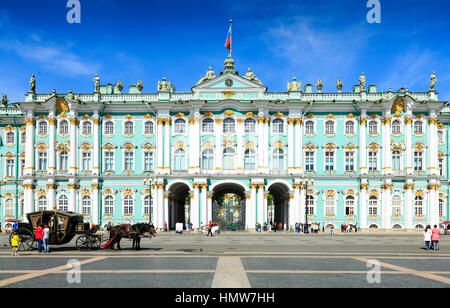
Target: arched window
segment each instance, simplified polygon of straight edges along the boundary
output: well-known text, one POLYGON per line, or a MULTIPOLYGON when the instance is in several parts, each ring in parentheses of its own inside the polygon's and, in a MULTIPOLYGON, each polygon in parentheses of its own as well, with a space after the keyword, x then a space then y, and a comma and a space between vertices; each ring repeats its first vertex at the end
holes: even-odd
POLYGON ((202 132, 205 133, 213 133, 214 131, 214 120, 211 118, 204 118, 202 124, 202 132))
POLYGON ((247 170, 255 170, 256 168, 256 155, 254 149, 247 149, 245 150, 244 159, 244 169, 247 170))
POLYGON ((348 216, 353 216, 355 212, 354 213, 355 205, 355 198, 352 196, 347 196, 347 198, 345 200, 345 215, 348 216))
POLYGON ((284 151, 281 149, 275 149, 273 152, 273 157, 272 155, 273 161, 273 170, 279 170, 277 171, 283 170, 285 169, 284 158, 284 151))
POLYGON ((38 210, 41 211, 46 211, 47 209, 47 198, 45 196, 41 196, 38 200, 38 210))
POLYGON ((214 168, 214 155, 212 149, 205 149, 202 153, 202 169, 205 170, 213 170, 214 168))
POLYGON ((224 149, 223 154, 223 169, 226 170, 234 170, 235 168, 235 152, 233 148, 229 147, 228 147, 224 149))
POLYGON ((45 121, 40 121, 38 127, 38 134, 41 135, 47 135, 48 130, 47 127, 47 122, 45 121))
POLYGON ((105 128, 104 134, 107 135, 114 135, 114 122, 112 121, 107 121, 104 125, 104 130, 105 128))
POLYGON ((15 136, 14 132, 8 132, 6 135, 6 143, 9 144, 14 144, 15 142, 15 136))
POLYGON ((68 121, 66 120, 61 120, 59 124, 59 134, 63 135, 67 135, 69 132, 69 128, 68 121))
POLYGON ((369 134, 378 134, 378 126, 377 121, 373 120, 369 122, 369 134))
POLYGON ((418 120, 417 119, 414 123, 413 128, 414 126, 414 134, 423 134, 423 126, 422 121, 418 120))
POLYGON ((123 214, 126 215, 133 215, 134 211, 134 201, 132 196, 131 195, 127 195, 124 197, 123 210, 123 214))
POLYGON ((245 133, 254 133, 256 130, 256 122, 253 118, 249 118, 245 120, 244 125, 245 133))
POLYGON ((185 153, 184 149, 180 149, 177 149, 174 154, 174 170, 184 170, 186 169, 185 162, 185 153))
POLYGON ((68 197, 65 195, 61 195, 58 199, 58 209, 62 211, 68 211, 68 197))
POLYGON ((174 123, 175 123, 174 127, 175 133, 180 134, 185 133, 186 131, 186 121, 183 119, 176 119, 174 123))
POLYGON ((345 124, 345 134, 350 135, 356 134, 355 133, 355 126, 353 121, 347 121, 345 124))
POLYGON ((134 133, 134 125, 132 121, 126 121, 124 125, 124 134, 127 135, 133 135, 134 133))
POLYGON ((105 198, 104 208, 104 212, 105 216, 114 216, 114 200, 113 196, 109 195, 108 194, 105 198))
POLYGON ((223 122, 223 133, 234 133, 235 131, 235 120, 231 118, 226 118, 223 122))
POLYGON ((307 195, 306 198, 306 214, 309 216, 314 216, 315 214, 315 200, 313 196, 309 195, 307 195))
POLYGON ((420 216, 424 215, 424 210, 423 197, 421 196, 417 196, 415 197, 414 206, 414 215, 416 216, 420 216))
POLYGON ((82 200, 82 214, 85 216, 91 216, 92 201, 91 200, 90 196, 84 196, 82 200))
POLYGON ((13 199, 7 199, 5 203, 5 217, 14 217, 14 203, 13 199))
POLYGON ((82 134, 85 135, 91 135, 92 133, 92 126, 91 122, 87 121, 84 121, 82 125, 82 134))
POLYGON ((401 216, 402 214, 402 201, 400 196, 399 195, 395 195, 392 199, 392 216, 401 216))
POLYGON ((150 216, 150 221, 152 221, 153 220, 152 216, 153 212, 151 208, 151 197, 150 195, 146 195, 144 199, 144 215, 146 216, 150 216))
POLYGON ((400 160, 401 154, 399 150, 394 150, 392 154, 392 166, 393 170, 397 170, 397 171, 401 169, 400 164, 400 160))
POLYGON ((326 196, 325 205, 325 216, 335 216, 336 212, 335 211, 335 200, 334 196, 326 196))
POLYGON ((68 169, 68 156, 69 156, 67 151, 61 151, 60 155, 59 168, 60 171, 67 171, 68 169))
POLYGON ((151 121, 146 121, 144 125, 144 134, 147 135, 153 135, 153 122, 151 121))
POLYGON ((334 131, 334 121, 330 120, 328 121, 326 121, 325 126, 325 134, 332 134, 336 133, 334 131))
POLYGON ((394 120, 392 123, 392 134, 401 134, 401 124, 400 120, 394 120))
POLYGON ((273 126, 273 133, 284 133, 284 121, 281 119, 275 119, 272 124, 273 126))
POLYGON ((378 198, 375 196, 371 196, 369 199, 369 204, 368 211, 369 209, 368 214, 371 216, 378 216, 378 198))
POLYGON ((305 123, 305 133, 308 135, 313 135, 315 133, 314 130, 314 122, 310 120, 305 123))

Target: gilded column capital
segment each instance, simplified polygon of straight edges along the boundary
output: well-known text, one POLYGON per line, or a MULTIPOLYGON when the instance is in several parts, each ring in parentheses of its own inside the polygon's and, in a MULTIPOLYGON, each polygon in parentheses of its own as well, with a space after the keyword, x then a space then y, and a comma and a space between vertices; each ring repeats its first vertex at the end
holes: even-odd
POLYGON ((164 184, 156 184, 156 188, 159 189, 164 189, 164 184))
POLYGON ((238 119, 235 121, 239 124, 243 124, 245 120, 246 119, 238 119))
POLYGON ((99 184, 93 184, 91 185, 94 190, 98 190, 99 188, 99 184))
POLYGON ((411 117, 405 117, 404 121, 405 125, 411 125, 413 121, 413 118, 411 117))
POLYGON ((293 125, 294 124, 296 119, 294 118, 289 118, 288 117, 287 122, 289 125, 293 125))
POLYGON ((390 117, 386 117, 382 119, 382 125, 387 125, 391 124, 392 118, 390 117))
POLYGON ((171 123, 171 119, 169 118, 165 118, 167 119, 162 119, 164 120, 164 124, 166 125, 170 125, 171 123))
POLYGON ((33 184, 24 184, 22 185, 24 189, 35 189, 35 185, 33 184))
POLYGON ((99 126, 100 124, 100 118, 92 118, 92 120, 94 124, 94 125, 99 126))
POLYGON ((381 184, 381 189, 384 190, 391 190, 393 186, 393 184, 383 184, 382 186, 381 184))
POLYGON ((366 125, 367 123, 368 118, 366 117, 361 117, 360 120, 360 125, 366 125))
POLYGON ((436 184, 431 184, 427 186, 427 189, 430 190, 438 190, 440 189, 440 185, 436 184))
POLYGON ((51 125, 55 126, 57 123, 57 119, 52 117, 47 119, 49 124, 50 125, 51 125))
POLYGON ((221 124, 222 123, 222 119, 218 118, 216 118, 215 121, 216 124, 221 124))
POLYGON ((24 124, 27 126, 35 126, 36 122, 37 121, 33 118, 27 118, 24 120, 24 124))
POLYGON ((405 184, 404 187, 405 190, 413 190, 414 188, 414 184, 405 184))
POLYGON ((261 116, 263 117, 257 117, 257 122, 260 123, 260 124, 265 122, 265 117, 261 116))
POLYGON ((249 185, 250 189, 257 189, 258 187, 258 185, 256 184, 251 184, 249 185))
POLYGON ((361 190, 367 190, 369 186, 369 184, 361 184, 360 187, 361 190))
POLYGON ((78 126, 79 124, 79 120, 76 118, 70 118, 68 119, 70 124, 73 125, 78 126))
POLYGON ((80 185, 76 184, 68 184, 69 189, 71 189, 75 190, 80 188, 80 185))
POLYGON ((47 188, 49 189, 53 189, 53 190, 57 189, 57 185, 55 184, 47 184, 47 188))
POLYGON ((296 118, 295 121, 296 126, 297 125, 301 125, 303 121, 301 118, 296 118))
POLYGON ((428 121, 429 125, 437 125, 438 120, 436 119, 438 118, 429 118, 428 121))

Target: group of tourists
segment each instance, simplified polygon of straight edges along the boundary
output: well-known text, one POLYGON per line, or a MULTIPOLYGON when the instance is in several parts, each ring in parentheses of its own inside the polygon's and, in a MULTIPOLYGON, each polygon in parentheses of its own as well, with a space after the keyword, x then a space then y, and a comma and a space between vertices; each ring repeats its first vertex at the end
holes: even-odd
POLYGON ((359 231, 358 230, 357 224, 351 225, 353 224, 341 224, 341 232, 352 232, 354 231, 355 233, 359 231))
POLYGON ((424 231, 424 237, 425 247, 428 251, 430 248, 434 250, 439 250, 440 230, 437 225, 434 225, 434 227, 432 230, 430 225, 427 225, 427 226, 424 231))
MULTIPOLYGON (((44 253, 49 253, 50 228, 46 225, 41 224, 36 228, 35 233, 35 239, 38 245, 37 249, 40 254, 43 250, 44 253)), ((13 232, 13 235, 11 239, 12 254, 10 255, 14 256, 18 256, 18 250, 20 243, 21 239, 16 228, 13 232)))
POLYGON ((258 221, 255 225, 255 228, 256 232, 263 232, 261 231, 268 232, 273 232, 280 231, 284 230, 283 224, 281 222, 279 223, 270 221, 266 222, 268 221, 264 222, 262 226, 258 221))

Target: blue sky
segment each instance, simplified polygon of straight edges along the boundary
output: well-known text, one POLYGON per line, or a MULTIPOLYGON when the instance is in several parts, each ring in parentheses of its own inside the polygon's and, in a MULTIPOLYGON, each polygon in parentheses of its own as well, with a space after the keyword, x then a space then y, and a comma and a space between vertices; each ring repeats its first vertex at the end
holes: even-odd
POLYGON ((223 63, 228 53, 224 46, 229 18, 233 18, 233 56, 236 68, 242 76, 250 66, 257 77, 272 91, 286 91, 286 84, 294 75, 304 85, 308 83, 315 85, 318 78, 322 78, 325 91, 334 91, 337 79, 342 78, 345 91, 351 91, 362 71, 367 76, 367 84, 376 84, 382 90, 405 88, 415 91, 428 91, 430 74, 436 70, 438 91, 440 100, 450 100, 450 1, 381 0, 381 24, 369 24, 365 18, 369 10, 366 0, 312 1, 255 0, 195 1, 81 0, 81 24, 69 24, 66 20, 66 0, 31 0, 11 1, 3 0, 0 4, 0 94, 7 94, 11 101, 23 101, 31 74, 36 74, 38 93, 50 93, 54 87, 59 94, 73 89, 74 93, 93 93, 93 78, 98 72, 102 84, 115 83, 121 79, 126 88, 141 79, 145 87, 143 92, 156 93, 157 82, 164 76, 173 83, 178 91, 190 91, 211 65, 216 74, 223 70, 223 63))

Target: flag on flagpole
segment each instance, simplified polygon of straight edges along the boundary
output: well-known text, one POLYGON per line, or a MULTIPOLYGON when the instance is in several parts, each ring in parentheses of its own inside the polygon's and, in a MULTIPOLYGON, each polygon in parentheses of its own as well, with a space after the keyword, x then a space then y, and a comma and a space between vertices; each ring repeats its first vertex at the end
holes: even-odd
POLYGON ((225 44, 225 46, 231 53, 232 51, 232 24, 230 20, 230 27, 228 32, 227 37, 225 44))

